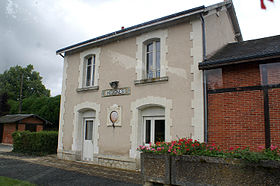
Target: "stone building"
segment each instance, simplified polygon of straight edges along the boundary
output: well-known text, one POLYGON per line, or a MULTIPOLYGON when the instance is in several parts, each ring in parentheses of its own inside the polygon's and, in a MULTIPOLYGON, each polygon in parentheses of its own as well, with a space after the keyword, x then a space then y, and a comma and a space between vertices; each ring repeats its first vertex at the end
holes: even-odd
POLYGON ((179 137, 190 137, 204 141, 204 114, 203 73, 198 68, 198 63, 208 55, 212 54, 229 42, 242 41, 242 37, 233 5, 230 0, 207 7, 201 6, 130 27, 60 49, 56 53, 64 57, 64 64, 58 149, 58 158, 87 161, 97 164, 121 168, 132 169, 139 169, 139 154, 136 149, 141 145, 163 140, 170 141, 179 137))

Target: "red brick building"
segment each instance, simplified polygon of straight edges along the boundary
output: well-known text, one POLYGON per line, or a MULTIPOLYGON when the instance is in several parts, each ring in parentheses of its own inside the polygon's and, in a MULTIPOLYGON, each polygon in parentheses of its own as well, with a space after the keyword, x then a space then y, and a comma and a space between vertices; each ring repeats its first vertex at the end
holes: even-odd
POLYGON ((199 69, 204 70, 205 105, 206 109, 205 136, 205 141, 218 144, 224 148, 235 147, 237 146, 242 147, 248 146, 255 150, 260 146, 270 147, 270 145, 275 145, 280 146, 280 36, 271 37, 234 43, 230 43, 221 49, 210 58, 199 64, 199 69))
POLYGON ((19 131, 30 130, 28 131, 35 132, 42 131, 44 128, 44 126, 51 123, 36 115, 32 114, 17 114, 13 115, 7 115, 0 117, 0 143, 6 143, 11 144, 13 143, 12 134, 14 132, 18 130, 19 131))

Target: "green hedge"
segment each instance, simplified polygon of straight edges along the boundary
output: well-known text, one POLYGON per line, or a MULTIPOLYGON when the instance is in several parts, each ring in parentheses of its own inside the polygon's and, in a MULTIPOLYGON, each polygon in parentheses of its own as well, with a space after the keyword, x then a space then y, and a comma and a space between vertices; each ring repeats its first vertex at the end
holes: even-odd
POLYGON ((58 132, 54 131, 42 131, 38 132, 22 131, 17 131, 12 134, 13 140, 13 152, 18 152, 31 154, 38 155, 52 154, 56 153, 57 149, 58 137, 58 132))

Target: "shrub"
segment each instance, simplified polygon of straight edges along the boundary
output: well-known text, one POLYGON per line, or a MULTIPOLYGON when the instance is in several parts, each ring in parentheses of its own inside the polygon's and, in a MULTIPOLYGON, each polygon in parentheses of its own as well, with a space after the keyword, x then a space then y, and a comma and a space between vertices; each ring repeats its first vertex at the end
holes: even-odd
POLYGON ((56 153, 57 149, 58 137, 58 132, 54 131, 42 131, 38 132, 22 131, 17 131, 12 134, 13 140, 13 151, 16 152, 26 153, 30 154, 39 155, 52 154, 56 153))
POLYGON ((243 148, 237 147, 233 148, 232 146, 229 150, 224 150, 220 149, 220 147, 213 144, 200 143, 199 141, 185 138, 180 139, 175 141, 167 142, 158 142, 155 144, 149 144, 148 146, 144 145, 140 145, 137 149, 138 151, 148 153, 160 154, 181 155, 187 155, 208 156, 217 157, 232 158, 236 158, 246 160, 252 162, 258 162, 261 160, 280 160, 280 148, 272 145, 270 148, 266 149, 264 147, 260 148, 261 152, 256 152, 250 151, 249 147, 243 148))

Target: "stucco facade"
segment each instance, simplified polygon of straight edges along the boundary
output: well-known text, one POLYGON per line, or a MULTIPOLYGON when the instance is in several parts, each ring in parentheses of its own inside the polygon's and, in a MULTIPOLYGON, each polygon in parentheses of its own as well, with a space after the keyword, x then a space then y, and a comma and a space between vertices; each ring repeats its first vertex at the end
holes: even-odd
POLYGON ((201 8, 201 13, 196 13, 188 16, 182 21, 173 24, 173 20, 160 26, 150 26, 148 30, 141 30, 120 39, 116 39, 103 43, 93 44, 68 51, 63 51, 65 55, 64 62, 63 82, 59 136, 58 157, 65 159, 89 161, 98 164, 121 168, 138 169, 139 153, 135 150, 139 145, 143 145, 146 136, 144 124, 145 118, 161 118, 164 122, 164 140, 169 141, 182 137, 191 137, 198 140, 203 141, 204 137, 203 77, 202 72, 198 70, 198 62, 203 60, 203 42, 207 44, 205 55, 210 54, 220 48, 224 44, 235 40, 235 28, 231 23, 232 19, 228 12, 227 6, 232 6, 231 2, 225 2, 211 7, 201 8), (160 41, 160 76, 155 78, 145 78, 145 43, 150 40, 160 41), (95 60, 94 86, 85 88, 83 83, 85 71, 85 59, 89 55, 93 55, 95 60), (92 156, 85 157, 87 145, 84 141, 84 118, 93 118, 93 133, 91 141, 92 147, 92 156), (114 90, 109 83, 119 81, 118 88, 125 88, 129 90, 129 94, 114 96, 104 96, 104 90, 114 90), (119 117, 114 128, 108 117, 114 109, 118 111, 119 117), (211 37, 214 32, 215 37, 211 37))

